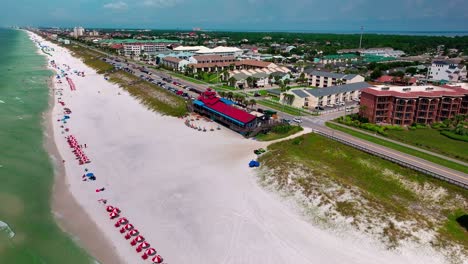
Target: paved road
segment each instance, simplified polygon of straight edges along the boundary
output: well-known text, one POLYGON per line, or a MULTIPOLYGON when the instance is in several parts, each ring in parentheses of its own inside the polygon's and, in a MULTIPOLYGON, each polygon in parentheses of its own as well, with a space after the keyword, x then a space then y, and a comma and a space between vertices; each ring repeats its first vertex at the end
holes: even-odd
MULTIPOLYGON (((325 122, 332 120, 346 113, 343 111, 338 111, 318 116, 309 116, 301 117, 302 121, 302 126, 310 128, 315 132, 368 152, 382 157, 423 172, 432 176, 437 177, 464 187, 468 189, 468 174, 450 169, 440 165, 391 149, 367 141, 336 130, 331 129, 325 126, 325 122)), ((146 67, 152 75, 147 74, 135 69, 135 74, 138 76, 142 75, 146 77, 157 78, 166 78, 174 80, 184 85, 196 88, 203 92, 209 85, 196 84, 179 78, 175 78, 166 73, 146 67)), ((295 116, 280 112, 279 117, 292 120, 295 116)), ((129 62, 131 68, 133 66, 136 68, 142 66, 133 62, 129 62)), ((101 51, 93 49, 103 54, 108 55, 101 51)), ((354 113, 358 110, 354 108, 354 113)), ((261 108, 268 108, 263 106, 261 108)))
POLYGON ((334 123, 335 125, 343 127, 360 133, 365 134, 387 141, 403 146, 409 148, 434 156, 454 162, 464 166, 468 167, 468 163, 455 159, 436 153, 420 148, 410 145, 394 140, 378 135, 352 127, 348 126, 335 122, 334 123))

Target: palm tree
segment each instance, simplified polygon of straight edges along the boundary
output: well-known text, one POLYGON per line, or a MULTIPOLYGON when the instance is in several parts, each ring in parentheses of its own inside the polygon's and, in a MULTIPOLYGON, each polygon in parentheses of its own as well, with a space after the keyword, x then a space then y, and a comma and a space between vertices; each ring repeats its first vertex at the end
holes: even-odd
POLYGON ((223 78, 226 82, 229 78, 229 73, 227 69, 224 69, 222 72, 223 78))
POLYGON ((253 88, 254 82, 254 78, 250 76, 246 78, 246 80, 249 87, 249 88, 253 88))
POLYGON ((256 100, 254 99, 250 99, 248 104, 251 106, 252 109, 256 104, 256 100))
POLYGON ((228 80, 229 87, 230 86, 235 87, 237 81, 234 77, 230 77, 228 80))
POLYGON ((293 94, 289 94, 285 93, 283 95, 283 103, 291 105, 293 102, 295 98, 293 94))

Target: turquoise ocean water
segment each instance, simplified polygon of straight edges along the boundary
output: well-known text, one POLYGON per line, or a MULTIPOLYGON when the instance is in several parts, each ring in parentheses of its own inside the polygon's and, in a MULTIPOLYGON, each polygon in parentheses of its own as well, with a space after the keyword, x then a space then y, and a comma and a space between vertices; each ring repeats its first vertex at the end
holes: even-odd
POLYGON ((47 110, 49 97, 47 81, 52 72, 46 69, 46 57, 36 54, 36 48, 25 32, 0 28, 0 185, 0 264, 57 264, 92 263, 93 261, 68 235, 61 231, 55 222, 51 211, 50 202, 54 176, 53 169, 48 153, 44 150, 44 143, 43 112, 47 110))

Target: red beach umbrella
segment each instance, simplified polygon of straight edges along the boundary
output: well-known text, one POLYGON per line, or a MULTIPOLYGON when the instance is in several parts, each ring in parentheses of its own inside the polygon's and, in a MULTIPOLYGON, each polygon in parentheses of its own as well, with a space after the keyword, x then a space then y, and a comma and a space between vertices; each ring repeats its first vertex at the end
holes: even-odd
POLYGON ((127 224, 126 226, 125 224, 125 229, 127 230, 131 230, 135 227, 131 224, 127 224))
POLYGON ((109 217, 110 215, 110 219, 113 219, 119 216, 119 215, 113 212, 111 213, 110 213, 109 217))
POLYGON ((152 261, 156 263, 161 263, 163 262, 163 258, 159 255, 156 255, 156 256, 152 258, 152 261))
POLYGON ((140 243, 144 241, 145 239, 143 236, 139 235, 134 239, 132 240, 130 244, 132 245, 130 246, 134 246, 138 243, 140 243))
POLYGON ((123 217, 119 219, 120 224, 127 224, 128 222, 128 220, 124 217, 123 217))
POLYGON ((150 244, 146 242, 142 242, 139 246, 143 248, 147 248, 151 245, 150 244))
POLYGON ((146 250, 145 253, 146 254, 150 256, 155 255, 156 254, 156 250, 154 248, 150 248, 146 250))
POLYGON ((136 248, 136 252, 138 252, 138 253, 142 251, 142 247, 141 244, 136 248))
POLYGON ((114 209, 114 207, 112 206, 107 206, 106 209, 107 212, 112 212, 114 209))

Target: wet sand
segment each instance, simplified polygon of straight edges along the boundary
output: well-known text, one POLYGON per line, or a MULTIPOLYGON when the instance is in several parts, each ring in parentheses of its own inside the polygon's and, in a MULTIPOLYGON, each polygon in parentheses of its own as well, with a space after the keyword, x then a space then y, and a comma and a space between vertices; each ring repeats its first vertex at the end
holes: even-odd
POLYGON ((49 107, 43 116, 43 124, 46 132, 44 144, 46 149, 51 157, 51 161, 54 167, 54 184, 52 194, 52 209, 58 224, 63 231, 71 235, 83 249, 94 258, 101 263, 123 264, 124 263, 116 253, 116 249, 109 240, 105 238, 104 234, 81 206, 77 202, 69 190, 69 185, 66 180, 65 168, 54 140, 54 133, 52 123, 52 112, 55 100, 55 88, 52 79, 48 81, 50 99, 49 100, 49 107))

